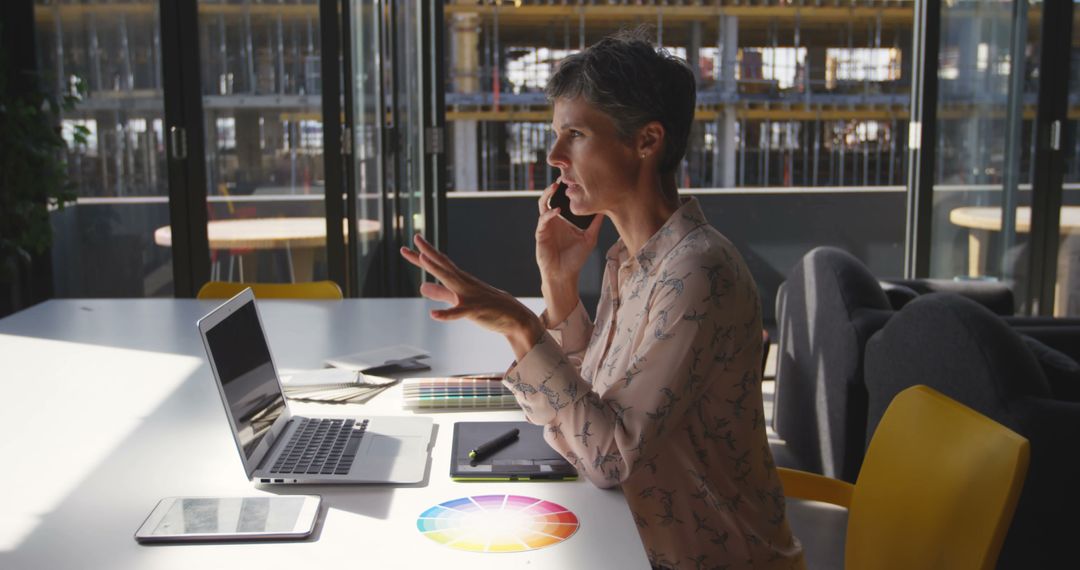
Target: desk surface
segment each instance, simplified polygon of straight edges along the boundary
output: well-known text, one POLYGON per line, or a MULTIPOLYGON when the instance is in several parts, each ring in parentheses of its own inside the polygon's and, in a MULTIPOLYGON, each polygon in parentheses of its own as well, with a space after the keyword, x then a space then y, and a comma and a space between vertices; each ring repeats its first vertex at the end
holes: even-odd
MULTIPOLYGON (((585 481, 542 483, 455 483, 448 478, 451 432, 455 420, 521 420, 521 411, 433 413, 437 428, 426 482, 412 486, 326 486, 254 487, 245 477, 194 323, 216 303, 190 300, 139 299, 135 300, 52 300, 0 321, 0 357, 5 404, 0 419, 0 453, 5 458, 0 480, 5 499, 0 514, 0 568, 330 568, 344 564, 367 568, 647 568, 647 559, 625 500, 619 491, 597 489, 585 481), (254 495, 312 493, 324 496, 324 511, 315 537, 305 542, 167 546, 139 546, 131 536, 160 497, 183 495, 254 495), (574 511, 582 524, 577 534, 562 544, 526 553, 482 554, 451 550, 419 535, 415 518, 426 508, 453 498, 488 493, 517 493, 554 501, 574 511)), ((336 302, 260 301, 260 307, 278 368, 317 368, 324 357, 405 342, 431 351, 432 375, 504 370, 513 356, 503 340, 467 322, 435 323, 426 314, 436 304, 418 299, 373 299, 336 302)), ((353 411, 375 415, 409 414, 400 407, 400 387, 395 387, 363 406, 290 405, 305 413, 353 411)), ((528 300, 530 306, 539 310, 539 300, 528 300)))
MULTIPOLYGON (((211 249, 247 248, 261 249, 277 249, 289 245, 293 247, 319 247, 326 243, 326 219, 318 217, 282 217, 280 218, 263 218, 216 220, 209 221, 207 225, 208 242, 211 249)), ((368 239, 378 234, 382 225, 376 220, 359 219, 357 223, 358 231, 362 239, 368 239)), ((172 243, 171 226, 164 226, 155 230, 154 237, 155 243, 169 248, 172 243)))
MULTIPOLYGON (((949 219, 953 224, 964 227, 987 230, 1000 231, 1002 224, 1002 211, 1000 207, 960 207, 950 211, 949 219)), ((1080 206, 1063 206, 1061 209, 1060 226, 1062 233, 1069 233, 1080 231, 1080 206)), ((1030 232, 1030 221, 1031 211, 1030 207, 1022 206, 1016 208, 1016 232, 1025 233, 1030 232)))

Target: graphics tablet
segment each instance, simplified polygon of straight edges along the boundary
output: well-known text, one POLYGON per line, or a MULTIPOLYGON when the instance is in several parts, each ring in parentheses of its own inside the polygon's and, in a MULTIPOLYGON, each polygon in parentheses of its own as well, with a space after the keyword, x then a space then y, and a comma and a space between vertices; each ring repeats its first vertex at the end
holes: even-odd
POLYGON ((451 468, 450 473, 453 479, 462 481, 519 480, 570 480, 578 478, 576 469, 543 440, 543 427, 523 422, 457 422, 454 427, 451 468), (508 445, 475 461, 470 460, 468 452, 515 428, 519 430, 518 438, 508 445))

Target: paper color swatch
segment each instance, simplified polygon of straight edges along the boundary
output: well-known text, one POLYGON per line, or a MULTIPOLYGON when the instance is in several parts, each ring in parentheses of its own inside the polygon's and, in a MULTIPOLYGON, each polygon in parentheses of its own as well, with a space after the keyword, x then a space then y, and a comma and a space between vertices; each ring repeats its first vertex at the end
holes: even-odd
POLYGON ((512 392, 501 383, 501 376, 475 376, 473 377, 449 377, 407 378, 403 380, 404 403, 407 408, 438 409, 501 408, 517 408, 518 404, 512 392))

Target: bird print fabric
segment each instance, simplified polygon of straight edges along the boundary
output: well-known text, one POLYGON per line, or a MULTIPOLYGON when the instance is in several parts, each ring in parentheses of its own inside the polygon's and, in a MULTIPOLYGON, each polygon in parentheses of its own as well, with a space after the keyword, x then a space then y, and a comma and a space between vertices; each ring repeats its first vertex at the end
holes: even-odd
POLYGON ((804 568, 802 550, 787 524, 783 491, 769 448, 764 424, 760 370, 762 352, 760 303, 755 282, 734 246, 706 222, 697 200, 690 197, 633 257, 621 240, 607 251, 602 293, 594 322, 580 303, 562 323, 545 323, 549 331, 504 377, 531 422, 545 426, 545 440, 578 468, 579 473, 601 487, 622 487, 651 563, 656 568, 804 568))

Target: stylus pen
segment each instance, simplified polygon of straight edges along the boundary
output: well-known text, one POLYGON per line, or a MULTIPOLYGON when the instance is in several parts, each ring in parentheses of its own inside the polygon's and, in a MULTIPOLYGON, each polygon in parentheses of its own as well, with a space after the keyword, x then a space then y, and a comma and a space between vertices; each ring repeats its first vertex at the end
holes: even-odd
POLYGON ((499 450, 506 446, 518 438, 519 430, 515 428, 507 432, 488 442, 479 445, 468 453, 468 457, 474 460, 499 450))

